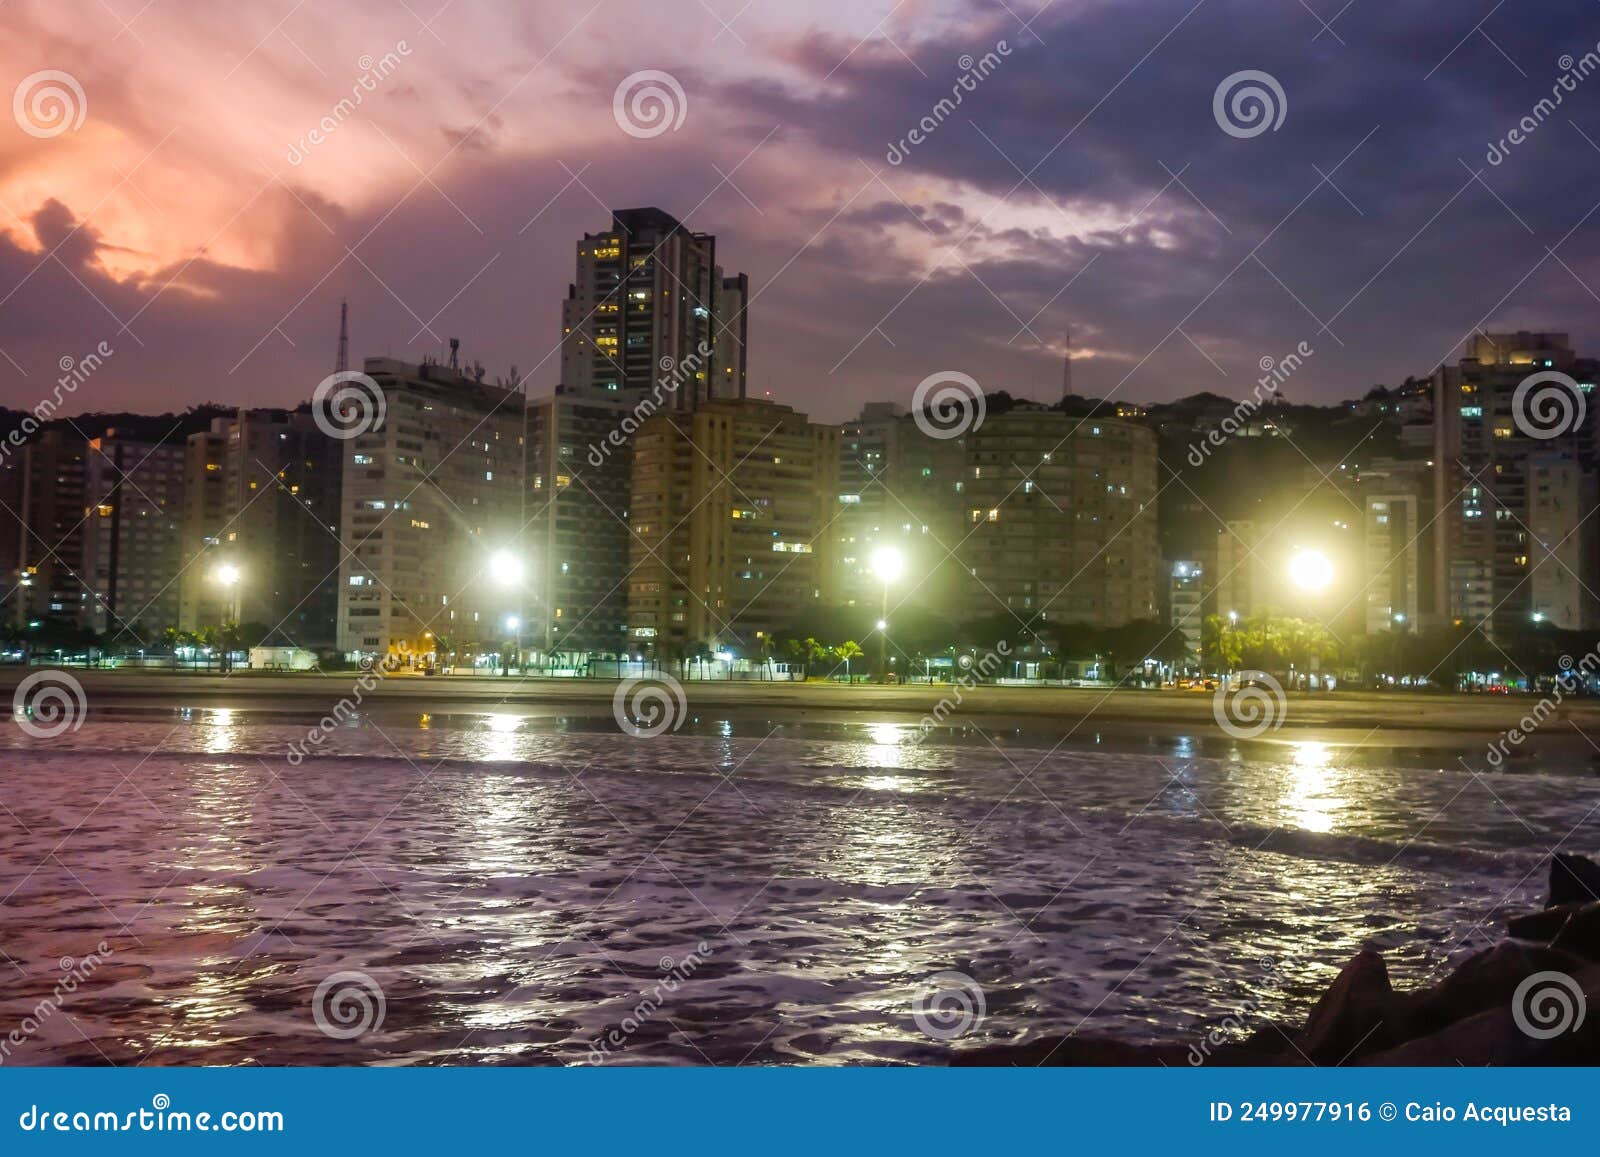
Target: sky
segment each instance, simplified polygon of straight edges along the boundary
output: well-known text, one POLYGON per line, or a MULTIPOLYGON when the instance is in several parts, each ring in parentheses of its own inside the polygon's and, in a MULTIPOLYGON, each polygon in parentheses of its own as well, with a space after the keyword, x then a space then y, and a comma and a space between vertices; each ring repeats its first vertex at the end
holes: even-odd
POLYGON ((966 372, 987 389, 1053 401, 1070 333, 1077 392, 1148 403, 1204 390, 1245 397, 1265 363, 1305 346, 1313 352, 1282 390, 1291 400, 1330 402, 1433 370, 1476 328, 1568 330, 1582 352, 1600 351, 1600 75, 1582 62, 1600 40, 1600 5, 1590 0, 1381 4, 1371 0, 813 0, 394 0, 220 4, 181 0, 8 0, 0 6, 0 91, 13 93, 12 118, 0 121, 0 404, 30 408, 57 389, 60 367, 104 347, 112 352, 68 397, 61 412, 296 403, 334 368, 339 301, 350 301, 352 357, 442 355, 451 336, 495 378, 516 367, 533 394, 558 384, 560 315, 578 236, 608 227, 610 209, 653 204, 716 236, 722 265, 752 278, 750 390, 832 422, 871 399, 906 401, 929 374, 966 372), (657 121, 627 96, 653 84, 672 107, 657 121))

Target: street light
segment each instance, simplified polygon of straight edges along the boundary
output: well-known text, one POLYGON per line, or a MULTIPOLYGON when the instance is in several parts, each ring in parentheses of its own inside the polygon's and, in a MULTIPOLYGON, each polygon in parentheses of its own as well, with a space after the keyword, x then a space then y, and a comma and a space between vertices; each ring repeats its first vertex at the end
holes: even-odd
MULTIPOLYGON (((213 573, 213 580, 230 592, 228 618, 236 625, 239 617, 238 591, 242 578, 242 569, 233 563, 221 563, 213 573)), ((221 654, 220 665, 222 673, 227 674, 231 669, 231 651, 232 639, 227 637, 225 631, 221 640, 221 654)))
POLYGON ((903 575, 905 567, 904 553, 895 546, 879 546, 873 553, 870 562, 873 573, 883 583, 881 615, 876 625, 879 636, 879 659, 880 673, 887 675, 887 607, 889 586, 903 575))
POLYGON ((1289 576, 1296 586, 1308 593, 1315 594, 1322 592, 1330 585, 1334 577, 1333 565, 1326 555, 1314 550, 1304 549, 1296 552, 1291 558, 1289 564, 1289 576))
POLYGON ((487 568, 490 576, 497 584, 508 587, 518 585, 523 581, 525 570, 522 560, 508 551, 498 551, 490 557, 487 568))

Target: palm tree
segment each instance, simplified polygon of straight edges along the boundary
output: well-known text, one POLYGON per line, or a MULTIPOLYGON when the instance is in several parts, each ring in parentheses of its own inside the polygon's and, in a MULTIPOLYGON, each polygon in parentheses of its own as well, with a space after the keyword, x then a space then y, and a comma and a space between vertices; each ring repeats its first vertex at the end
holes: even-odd
POLYGON ((835 653, 846 663, 847 683, 854 682, 850 672, 850 659, 862 656, 864 652, 857 642, 853 640, 847 640, 835 647, 835 653))

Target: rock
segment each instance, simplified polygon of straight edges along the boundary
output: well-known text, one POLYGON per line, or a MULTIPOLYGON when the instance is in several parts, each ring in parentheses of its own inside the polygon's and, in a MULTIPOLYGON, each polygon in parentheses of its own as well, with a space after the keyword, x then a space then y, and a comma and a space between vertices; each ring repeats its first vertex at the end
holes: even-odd
POLYGON ((1565 923, 1551 942, 1551 948, 1572 953, 1588 961, 1600 963, 1600 901, 1577 907, 1571 911, 1565 923))
POLYGON ((1304 1030, 1294 1042, 1300 1053, 1316 1064, 1341 1064, 1357 1056, 1393 1046, 1413 1035, 1416 999, 1393 992, 1383 958, 1372 949, 1364 949, 1345 966, 1311 1013, 1304 1030))
POLYGON ((1568 917, 1583 905, 1575 903, 1566 904, 1512 917, 1507 921, 1507 929, 1510 936, 1517 939, 1534 941, 1547 944, 1553 939, 1567 921, 1568 917))
POLYGON ((1413 1036, 1424 1035, 1493 1008, 1509 1009, 1518 986, 1528 977, 1541 972, 1578 973, 1588 965, 1581 957, 1550 947, 1502 941, 1467 959, 1439 984, 1418 994, 1419 1013, 1413 1036))
POLYGON ((1550 896, 1546 907, 1554 907, 1569 903, 1585 903, 1600 900, 1600 865, 1581 855, 1557 853, 1553 858, 1550 875, 1550 896))
MULTIPOLYGON (((1509 1002, 1455 1022, 1432 1034, 1413 1039, 1390 1049, 1365 1056, 1359 1063, 1364 1065, 1493 1066, 1531 1065, 1544 1066, 1594 1065, 1600 1062, 1600 1017, 1588 1016, 1572 1030, 1544 1039, 1530 1036, 1519 1027, 1509 1002)), ((1600 1003, 1600 969, 1591 967, 1574 977, 1585 991, 1589 1007, 1600 1003)))

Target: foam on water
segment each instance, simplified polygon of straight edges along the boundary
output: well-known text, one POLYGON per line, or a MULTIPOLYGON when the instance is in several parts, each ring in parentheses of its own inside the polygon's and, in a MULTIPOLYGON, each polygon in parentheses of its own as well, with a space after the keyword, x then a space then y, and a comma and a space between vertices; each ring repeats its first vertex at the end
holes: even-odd
POLYGON ((110 946, 108 961, 4 1063, 556 1063, 585 1061, 595 1041, 627 1024, 614 1063, 938 1061, 960 1046, 1077 1032, 1195 1039, 1248 1002, 1259 1018, 1296 1015, 1363 942, 1385 950, 1400 984, 1416 983, 1497 936, 1503 913, 1538 902, 1549 848, 1591 851, 1600 786, 1585 777, 1475 776, 1459 770, 1391 767, 1317 744, 1284 745, 1278 758, 1226 760, 911 742, 909 730, 883 725, 821 739, 774 731, 645 739, 544 727, 511 717, 369 720, 340 730, 298 767, 284 757, 304 727, 201 711, 166 721, 91 722, 54 742, 0 735, 0 906, 0 1031, 24 1021, 62 976, 62 962, 110 946), (338 970, 362 970, 382 986, 386 1013, 379 1029, 348 1041, 326 1036, 311 1015, 317 985, 338 970), (987 1017, 958 1041, 935 1041, 918 1029, 912 1009, 926 978, 953 969, 982 987, 987 1017))

